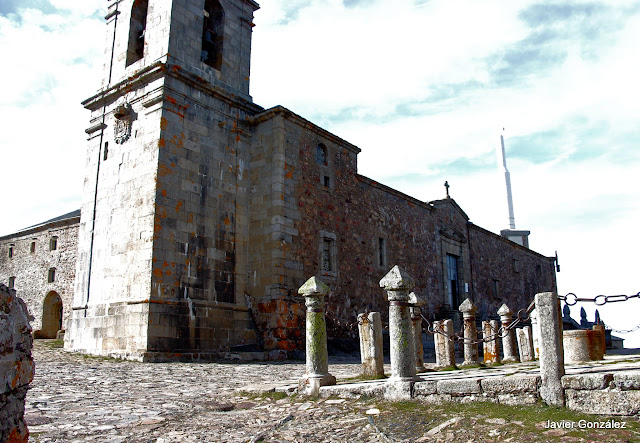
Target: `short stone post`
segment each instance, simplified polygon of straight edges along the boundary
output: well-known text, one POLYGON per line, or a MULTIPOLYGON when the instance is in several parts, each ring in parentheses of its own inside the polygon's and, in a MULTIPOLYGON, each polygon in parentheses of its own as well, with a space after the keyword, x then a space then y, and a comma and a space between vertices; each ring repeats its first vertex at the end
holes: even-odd
POLYGON ((537 318, 537 313, 535 309, 531 312, 530 317, 532 325, 532 334, 534 354, 534 358, 537 359, 539 358, 539 337, 540 335, 539 330, 539 326, 537 318))
POLYGON ((470 299, 466 299, 459 307, 459 309, 463 315, 464 347, 464 361, 461 366, 473 366, 478 365, 479 361, 478 350, 477 339, 476 314, 477 308, 470 299))
POLYGON ((534 355, 533 347, 532 330, 531 326, 524 326, 523 328, 519 328, 516 330, 520 360, 522 362, 529 362, 535 360, 534 355))
POLYGON ((552 292, 535 294, 535 304, 538 317, 540 336, 540 371, 542 384, 540 390, 540 395, 543 401, 550 405, 559 406, 565 406, 565 398, 561 380, 565 373, 564 366, 564 355, 562 343, 563 338, 560 304, 556 294, 552 292))
POLYGON ((300 381, 299 392, 309 395, 317 396, 321 386, 332 385, 336 383, 336 378, 328 372, 328 360, 327 339, 324 306, 324 297, 329 291, 329 287, 313 276, 297 291, 304 297, 307 309, 306 314, 306 373, 300 381))
POLYGON ((425 303, 423 299, 412 291, 409 302, 412 305, 410 309, 414 335, 414 342, 416 354, 416 373, 426 371, 424 364, 424 351, 422 337, 422 327, 421 308, 425 303))
POLYGON ((483 359, 485 364, 498 364, 501 362, 500 353, 499 336, 497 335, 499 328, 499 323, 496 319, 491 321, 482 321, 483 331, 483 337, 486 341, 483 342, 483 351, 484 357, 483 359), (493 337, 491 339, 487 340, 489 337, 493 337))
POLYGON ((388 381, 389 387, 386 394, 389 399, 395 399, 410 398, 412 383, 415 379, 415 349, 413 328, 410 311, 409 294, 414 285, 413 279, 396 265, 391 270, 378 284, 387 292, 389 303, 389 325, 391 368, 392 374, 388 381))
POLYGON ((380 377, 384 375, 383 360, 383 342, 381 320, 380 312, 371 312, 367 314, 363 313, 358 315, 358 324, 360 339, 360 346, 362 366, 362 375, 373 377, 380 377))
POLYGON ((518 358, 514 330, 507 330, 506 327, 510 325, 513 319, 512 312, 510 308, 504 303, 500 308, 497 313, 500 316, 502 327, 504 331, 502 335, 503 355, 502 363, 510 363, 519 362, 519 356, 518 358))
POLYGON ((435 333, 434 336, 436 359, 436 367, 440 369, 455 367, 455 350, 453 341, 448 339, 448 337, 453 335, 453 320, 445 320, 434 322, 434 329, 443 331, 446 335, 435 333))

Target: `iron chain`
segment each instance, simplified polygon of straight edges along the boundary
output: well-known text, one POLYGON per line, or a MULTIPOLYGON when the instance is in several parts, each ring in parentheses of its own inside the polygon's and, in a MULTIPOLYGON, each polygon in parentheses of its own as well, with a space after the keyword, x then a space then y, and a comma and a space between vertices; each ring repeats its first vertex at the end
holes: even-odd
POLYGON ((598 295, 593 298, 581 298, 573 293, 569 293, 565 295, 558 295, 558 299, 565 302, 569 306, 573 306, 580 302, 592 302, 598 306, 604 305, 608 303, 622 302, 627 301, 634 298, 640 298, 640 292, 633 295, 626 295, 622 294, 616 295, 598 295))

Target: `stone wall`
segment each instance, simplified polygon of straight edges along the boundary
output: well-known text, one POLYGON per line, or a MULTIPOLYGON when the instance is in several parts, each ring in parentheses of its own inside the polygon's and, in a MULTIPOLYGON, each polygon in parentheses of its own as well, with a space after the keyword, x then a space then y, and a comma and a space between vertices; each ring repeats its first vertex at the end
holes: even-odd
POLYGON ((28 438, 28 432, 24 419, 25 398, 29 385, 33 379, 34 371, 34 364, 31 354, 33 342, 27 308, 24 302, 16 296, 16 292, 0 283, 0 442, 26 442, 28 438))
POLYGON ((533 251, 475 225, 470 225, 469 229, 473 270, 473 281, 474 301, 478 308, 477 318, 482 319, 491 317, 497 319, 496 312, 504 302, 516 314, 519 309, 527 308, 534 298, 535 294, 543 292, 556 292, 555 264, 553 258, 543 256, 533 251))
POLYGON ((281 107, 277 107, 258 114, 252 144, 250 203, 249 278, 250 295, 255 299, 255 315, 266 349, 294 350, 303 348, 301 299, 294 292, 310 276, 317 275, 332 289, 327 298, 327 326, 330 339, 358 337, 354 325, 358 314, 369 310, 382 312, 383 322, 387 317, 388 305, 377 282, 397 263, 415 278, 416 292, 425 296, 424 314, 432 319, 450 316, 465 298, 473 298, 481 306, 480 319, 492 318, 502 303, 510 304, 516 310, 528 305, 536 290, 554 290, 555 286, 552 263, 549 259, 471 224, 462 209, 450 198, 426 204, 356 173, 358 148, 281 107), (454 255, 458 261, 458 299, 451 300, 447 285, 447 254, 454 255), (497 297, 486 291, 493 286, 494 279, 500 280, 500 291, 497 297), (518 272, 512 271, 513 260, 519 261, 518 272))
POLYGON ((34 318, 32 325, 36 336, 55 338, 57 330, 64 329, 70 315, 73 297, 76 267, 79 216, 75 214, 64 220, 50 222, 7 236, 0 238, 0 282, 9 286, 10 278, 14 279, 13 288, 28 306, 29 312, 34 318), (54 281, 49 282, 49 269, 55 269, 54 281), (60 308, 63 312, 60 320, 60 308), (55 237, 55 246, 52 242, 55 237))

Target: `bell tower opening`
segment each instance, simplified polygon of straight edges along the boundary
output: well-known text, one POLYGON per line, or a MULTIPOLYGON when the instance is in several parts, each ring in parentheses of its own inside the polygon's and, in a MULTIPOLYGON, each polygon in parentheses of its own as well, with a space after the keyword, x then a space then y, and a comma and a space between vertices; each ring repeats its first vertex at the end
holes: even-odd
POLYGON ((143 58, 144 54, 145 38, 146 27, 148 8, 148 0, 135 0, 132 6, 129 33, 129 38, 126 62, 126 67, 143 58))
POLYGON ((203 13, 204 15, 202 39, 201 61, 217 70, 221 70, 223 53, 224 31, 224 11, 218 0, 206 0, 203 13))

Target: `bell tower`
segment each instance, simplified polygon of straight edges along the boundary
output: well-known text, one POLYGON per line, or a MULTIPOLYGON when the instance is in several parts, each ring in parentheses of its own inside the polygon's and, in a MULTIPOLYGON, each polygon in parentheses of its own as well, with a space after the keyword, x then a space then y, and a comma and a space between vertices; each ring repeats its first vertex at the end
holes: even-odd
POLYGON ((104 70, 99 91, 82 103, 91 112, 80 227, 74 305, 64 344, 68 350, 148 361, 217 357, 237 346, 253 345, 256 341, 244 295, 247 284, 248 191, 251 133, 250 118, 263 109, 253 103, 249 91, 249 78, 253 13, 260 6, 252 0, 108 0, 104 70))

